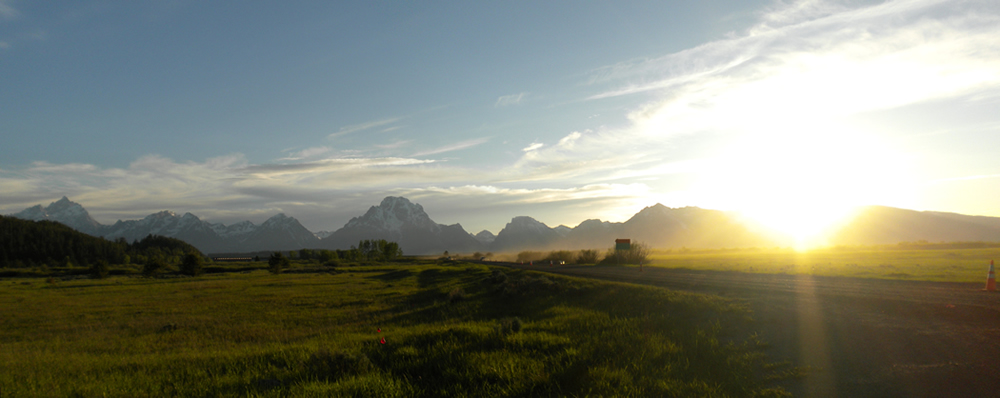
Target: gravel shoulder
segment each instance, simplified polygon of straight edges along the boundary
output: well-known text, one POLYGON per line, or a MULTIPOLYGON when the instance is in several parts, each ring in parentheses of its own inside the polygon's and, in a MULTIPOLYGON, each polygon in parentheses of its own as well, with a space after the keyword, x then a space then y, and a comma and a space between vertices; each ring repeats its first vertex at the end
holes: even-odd
POLYGON ((581 277, 655 285, 671 289, 719 295, 748 301, 763 339, 772 345, 769 354, 773 361, 787 361, 810 368, 808 377, 788 382, 786 386, 795 396, 951 397, 994 396, 1000 391, 1000 293, 982 292, 983 284, 928 282, 794 275, 704 271, 647 267, 642 272, 632 267, 578 266, 534 266, 506 263, 507 266, 581 277))

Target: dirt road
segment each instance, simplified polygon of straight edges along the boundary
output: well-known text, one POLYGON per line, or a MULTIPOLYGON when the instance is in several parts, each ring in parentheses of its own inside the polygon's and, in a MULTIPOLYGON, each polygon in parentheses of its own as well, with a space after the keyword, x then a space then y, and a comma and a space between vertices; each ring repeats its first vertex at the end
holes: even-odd
POLYGON ((773 345, 768 354, 772 361, 788 360, 797 365, 810 367, 809 376, 784 386, 797 396, 951 397, 1000 396, 1000 293, 983 293, 981 284, 925 282, 681 270, 646 267, 641 274, 637 268, 589 266, 535 266, 504 264, 514 267, 575 276, 655 285, 671 289, 713 294, 745 300, 751 305, 761 337, 773 345))

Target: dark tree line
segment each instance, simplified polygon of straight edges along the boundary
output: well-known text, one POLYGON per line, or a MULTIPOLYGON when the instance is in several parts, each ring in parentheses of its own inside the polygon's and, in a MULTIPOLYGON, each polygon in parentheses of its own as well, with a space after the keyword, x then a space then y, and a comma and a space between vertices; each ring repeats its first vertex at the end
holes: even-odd
POLYGON ((336 265, 338 260, 353 261, 390 261, 403 255, 398 243, 381 240, 361 240, 357 246, 353 246, 348 250, 335 250, 303 249, 296 251, 290 251, 287 257, 280 252, 273 252, 268 259, 268 270, 274 274, 278 274, 291 266, 291 259, 312 260, 324 261, 328 265, 336 265))
POLYGON ((361 240, 357 246, 353 246, 347 250, 302 249, 297 251, 289 251, 287 259, 312 260, 317 260, 321 262, 339 261, 387 261, 395 259, 402 256, 403 252, 397 243, 380 239, 378 240, 361 240))
POLYGON ((385 261, 392 260, 398 257, 402 256, 402 251, 397 242, 390 242, 383 239, 377 240, 363 240, 359 242, 358 246, 352 246, 351 250, 358 260, 364 260, 385 261))
POLYGON ((180 263, 182 257, 188 253, 202 254, 195 247, 176 239, 151 235, 139 241, 128 243, 122 238, 113 241, 84 234, 62 224, 50 221, 32 221, 0 216, 0 268, 40 266, 66 266, 87 267, 102 262, 113 264, 144 263, 154 260, 170 263, 180 263))

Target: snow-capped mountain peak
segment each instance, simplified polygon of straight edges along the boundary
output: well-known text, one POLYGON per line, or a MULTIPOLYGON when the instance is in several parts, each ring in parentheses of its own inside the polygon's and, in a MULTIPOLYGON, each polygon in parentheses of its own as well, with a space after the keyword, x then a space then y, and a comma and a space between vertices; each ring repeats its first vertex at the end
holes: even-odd
POLYGON ((23 219, 36 221, 49 219, 49 215, 46 213, 44 208, 40 205, 35 205, 24 210, 20 212, 12 214, 12 216, 23 219))
POLYGON ((215 224, 211 224, 210 227, 216 234, 223 238, 227 238, 243 236, 251 233, 256 230, 257 226, 249 221, 243 221, 227 226, 221 223, 215 224))
POLYGON ((171 211, 165 210, 155 213, 151 214, 143 218, 143 220, 147 220, 150 222, 155 222, 159 220, 169 219, 177 217, 176 213, 171 211))
POLYGON ((287 216, 283 213, 279 213, 267 219, 260 227, 271 227, 288 224, 293 218, 287 216))
POLYGON ((50 203, 46 208, 39 205, 28 208, 21 212, 13 214, 12 216, 23 219, 39 221, 40 220, 47 220, 56 221, 82 232, 94 235, 98 234, 101 224, 94 220, 84 208, 79 204, 71 201, 64 196, 57 201, 50 203))
POLYGON ((90 216, 87 212, 80 204, 70 201, 67 197, 63 196, 60 200, 52 203, 46 208, 46 212, 54 215, 56 214, 70 216, 80 216, 85 215, 90 216))
POLYGON ((421 205, 412 203, 407 198, 390 196, 383 199, 379 206, 371 206, 364 216, 352 218, 343 228, 367 228, 381 231, 398 233, 404 229, 414 228, 436 232, 440 230, 440 226, 431 220, 423 209, 421 205))

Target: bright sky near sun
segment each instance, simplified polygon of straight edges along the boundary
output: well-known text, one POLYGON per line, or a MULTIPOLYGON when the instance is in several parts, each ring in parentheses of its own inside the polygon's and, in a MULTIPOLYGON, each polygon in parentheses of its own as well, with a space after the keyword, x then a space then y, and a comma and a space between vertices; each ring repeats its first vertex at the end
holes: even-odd
POLYGON ((794 234, 807 234, 838 219, 853 206, 872 204, 1000 217, 1000 1, 889 1, 507 2, 275 2, 181 1, 145 2, 45 2, 0 0, 0 215, 67 196, 87 208, 100 223, 137 218, 162 210, 193 213, 211 222, 261 221, 279 212, 298 218, 310 231, 335 230, 386 196, 404 196, 422 205, 436 222, 498 232, 513 216, 528 215, 548 224, 574 226, 588 217, 620 222, 653 203, 739 211, 751 218, 794 234))

